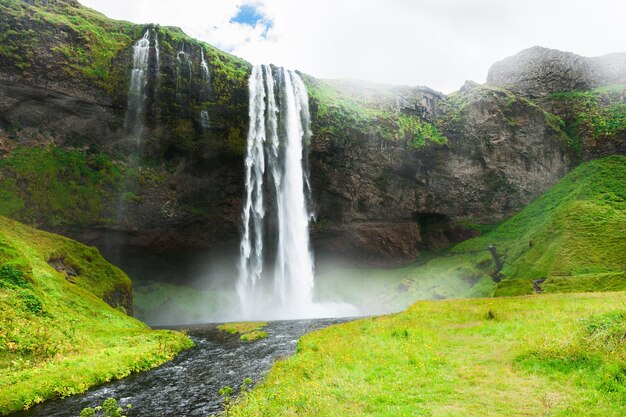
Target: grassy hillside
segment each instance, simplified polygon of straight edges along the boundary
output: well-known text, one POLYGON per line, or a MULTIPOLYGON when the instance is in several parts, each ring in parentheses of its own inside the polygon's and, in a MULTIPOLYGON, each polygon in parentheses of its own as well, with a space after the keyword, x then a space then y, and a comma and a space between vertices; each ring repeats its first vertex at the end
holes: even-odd
POLYGON ((123 306, 111 307, 103 299, 114 305, 116 300, 131 292, 131 282, 123 272, 106 262, 95 248, 90 248, 63 237, 39 231, 0 216, 0 414, 21 409, 50 398, 61 397, 84 391, 91 386, 126 376, 133 372, 151 368, 170 359, 181 350, 190 347, 192 343, 185 335, 176 332, 151 330, 144 324, 126 315, 123 306))
POLYGON ((380 312, 404 308, 416 300, 487 296, 516 295, 530 294, 534 291, 533 280, 547 279, 541 286, 545 292, 606 291, 626 290, 626 156, 613 156, 584 163, 523 210, 505 222, 492 226, 472 226, 484 230, 482 236, 468 240, 440 253, 429 254, 415 264, 395 270, 345 269, 320 276, 316 290, 321 298, 334 298, 370 307, 374 298, 380 312), (502 264, 502 269, 496 274, 496 263, 488 248, 490 244, 494 246, 502 264))
POLYGON ((551 295, 509 298, 419 302, 400 314, 370 318, 330 327, 307 335, 300 340, 295 356, 275 364, 267 379, 228 410, 228 416, 494 416, 617 416, 626 414, 626 345, 623 340, 626 329, 626 294, 622 293, 551 295))

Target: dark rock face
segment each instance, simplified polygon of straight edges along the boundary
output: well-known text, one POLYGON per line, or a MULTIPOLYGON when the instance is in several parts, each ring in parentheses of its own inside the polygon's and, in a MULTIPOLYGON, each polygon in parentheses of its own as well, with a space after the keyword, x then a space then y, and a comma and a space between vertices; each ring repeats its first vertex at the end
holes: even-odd
POLYGON ((543 111, 524 100, 518 100, 507 92, 475 85, 469 86, 461 96, 464 103, 462 110, 449 110, 450 119, 444 131, 449 140, 447 145, 430 145, 416 151, 374 136, 357 136, 350 138, 314 137, 311 153, 312 176, 317 205, 318 225, 313 236, 317 246, 323 251, 345 256, 368 264, 383 265, 406 262, 414 258, 420 248, 433 249, 471 237, 476 233, 462 226, 458 222, 493 222, 514 214, 560 179, 574 162, 558 133, 547 125, 543 111), (381 248, 376 255, 374 247, 381 248))
MULTIPOLYGON (((92 69, 88 76, 79 70, 82 56, 73 56, 71 51, 96 49, 79 27, 36 19, 14 8, 0 15, 0 25, 16 32, 3 42, 20 53, 0 59, 0 154, 5 155, 15 146, 50 146, 105 153, 132 181, 118 185, 100 222, 76 228, 60 228, 51 222, 38 225, 102 247, 115 236, 116 243, 148 246, 165 250, 185 248, 220 248, 236 253, 240 236, 244 154, 248 119, 246 85, 250 64, 187 37, 176 29, 117 22, 113 27, 126 37, 101 75, 95 62, 83 62, 92 69), (131 145, 123 128, 133 43, 148 30, 160 39, 159 72, 154 51, 150 53, 145 125, 141 148, 131 145), (211 68, 210 86, 199 75, 201 49, 211 68), (177 56, 185 48, 194 68, 184 74, 180 71, 177 56), (208 112, 210 123, 208 128, 199 124, 200 109, 208 112)), ((359 264, 393 266, 411 261, 423 250, 436 249, 471 237, 476 233, 462 224, 498 221, 516 212, 561 178, 574 163, 574 157, 541 108, 503 89, 468 82, 456 95, 448 97, 426 87, 391 86, 353 81, 328 81, 339 95, 397 119, 408 114, 437 127, 449 142, 413 146, 402 138, 383 137, 380 129, 364 129, 348 125, 338 129, 314 129, 309 158, 317 219, 311 234, 318 257, 345 257, 359 264)), ((624 80, 624 53, 589 59, 569 53, 534 47, 493 65, 488 76, 489 85, 506 87, 524 97, 540 97, 555 91, 579 90, 624 80)), ((598 153, 623 152, 623 141, 610 143, 598 153)), ((53 4, 67 6, 62 13, 74 13, 82 6, 70 0, 53 4)), ((318 103, 311 102, 313 127, 325 124, 316 110, 318 103)), ((28 189, 23 179, 11 177, 12 187, 28 189)), ((100 16, 102 26, 113 23, 100 16)))
POLYGON ((588 58, 567 52, 535 46, 525 50, 492 65, 488 72, 487 83, 507 88, 516 93, 535 98, 556 92, 585 90, 604 85, 625 83, 626 77, 626 54, 611 54, 595 58, 588 58))
POLYGON ((90 143, 96 145, 109 145, 119 140, 123 135, 123 119, 118 116, 108 107, 82 98, 69 95, 19 82, 0 81, 0 123, 5 126, 18 126, 22 128, 29 128, 50 134, 62 139, 63 144, 84 143, 90 143))

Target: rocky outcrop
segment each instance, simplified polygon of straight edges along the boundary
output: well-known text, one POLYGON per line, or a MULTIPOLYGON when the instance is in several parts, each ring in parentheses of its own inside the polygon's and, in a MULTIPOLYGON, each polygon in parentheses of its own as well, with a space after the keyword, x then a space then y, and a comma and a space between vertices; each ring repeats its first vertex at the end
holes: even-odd
POLYGON ((320 249, 329 248, 329 252, 370 264, 385 265, 390 258, 397 262, 407 262, 422 248, 432 249, 471 237, 474 232, 461 224, 466 223, 489 223, 508 217, 525 206, 562 177, 574 163, 574 157, 561 138, 561 133, 547 123, 545 114, 540 108, 503 90, 477 85, 470 85, 451 100, 457 104, 448 108, 439 119, 448 143, 444 145, 433 144, 417 150, 374 136, 365 136, 353 131, 351 137, 314 137, 311 153, 312 180, 316 191, 318 226, 314 235, 320 249), (378 254, 371 250, 375 244, 383 248, 378 254))
POLYGON ((493 85, 507 88, 516 93, 535 98, 556 92, 587 90, 603 85, 622 84, 626 82, 626 54, 622 53, 611 54, 595 58, 588 58, 567 52, 535 46, 496 63, 490 67, 487 78, 487 83, 493 85))
MULTIPOLYGON (((123 119, 111 111, 110 107, 82 98, 27 84, 23 81, 0 81, 0 126, 6 126, 21 129, 33 129, 42 134, 52 135, 57 138, 61 139, 63 145, 86 143, 103 146, 113 144, 124 137, 123 119)), ((23 132, 22 136, 27 136, 29 132, 23 132)))
MULTIPOLYGON (((17 147, 46 147, 83 154, 85 159, 71 158, 73 169, 47 170, 45 175, 58 175, 55 192, 63 197, 84 189, 98 191, 98 205, 80 200, 73 204, 95 212, 90 216, 78 216, 60 200, 36 202, 32 195, 51 182, 33 180, 37 172, 24 172, 8 164, 0 164, 0 186, 11 198, 0 210, 19 219, 102 247, 111 241, 166 250, 185 248, 219 248, 237 254, 241 223, 241 199, 243 195, 243 160, 248 119, 247 94, 248 63, 184 35, 179 29, 112 21, 101 15, 86 13, 75 1, 61 0, 44 5, 1 4, 0 29, 9 32, 0 51, 0 154, 7 159, 17 147), (129 142, 123 126, 133 43, 147 31, 160 39, 160 63, 152 51, 149 60, 145 126, 141 146, 129 142), (91 37, 80 21, 116 29, 102 34, 112 38, 91 37), (179 71, 178 51, 185 49, 192 71, 179 71), (201 50, 208 62, 211 82, 199 76, 201 50), (199 120, 200 109, 206 110, 211 123, 203 127, 199 120), (38 202, 36 211, 24 210, 38 202), (60 18, 47 21, 56 12, 60 18)), ((361 264, 390 266, 410 262, 423 250, 436 249, 472 236, 477 232, 466 224, 498 221, 518 211, 562 177, 578 161, 559 122, 530 99, 554 92, 584 89, 624 80, 624 54, 588 59, 569 53, 534 47, 493 65, 485 86, 469 82, 459 92, 447 97, 427 87, 392 86, 354 81, 322 81, 303 75, 309 87, 313 133, 309 157, 317 220, 313 227, 313 244, 319 257, 344 257, 361 264), (424 140, 426 126, 446 140, 424 140), (328 104, 336 99, 347 104, 336 112, 328 104)), ((623 149, 624 140, 594 143, 594 153, 603 154, 623 149)), ((62 166, 66 159, 49 164, 62 166)))

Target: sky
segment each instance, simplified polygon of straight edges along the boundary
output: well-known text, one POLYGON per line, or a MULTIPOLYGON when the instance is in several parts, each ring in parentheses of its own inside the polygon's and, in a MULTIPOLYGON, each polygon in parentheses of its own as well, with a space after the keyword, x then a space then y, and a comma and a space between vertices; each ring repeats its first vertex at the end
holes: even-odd
POLYGON ((79 0, 82 4, 97 10, 112 18, 134 22, 178 26, 189 35, 257 64, 271 63, 302 71, 319 78, 353 78, 391 84, 425 85, 445 93, 458 90, 467 79, 484 83, 490 64, 535 45, 569 51, 586 56, 597 56, 613 52, 626 52, 626 1, 620 0, 252 0, 79 0))

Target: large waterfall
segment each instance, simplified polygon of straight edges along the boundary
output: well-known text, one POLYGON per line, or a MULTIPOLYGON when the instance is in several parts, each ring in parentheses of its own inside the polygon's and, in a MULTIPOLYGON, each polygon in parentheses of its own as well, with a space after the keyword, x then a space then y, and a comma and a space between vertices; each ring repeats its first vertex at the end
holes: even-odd
POLYGON ((300 77, 296 73, 280 68, 275 79, 270 66, 254 66, 249 82, 249 115, 250 119, 245 166, 245 194, 243 210, 243 232, 240 249, 240 275, 237 288, 241 303, 244 318, 297 318, 332 315, 313 302, 314 267, 309 238, 309 223, 311 219, 309 175, 307 167, 307 147, 310 137, 310 127, 307 91, 300 77), (274 237, 275 251, 270 252, 274 261, 273 271, 264 271, 267 237, 274 237))
POLYGON ((136 42, 133 47, 133 66, 129 85, 128 100, 125 122, 125 130, 138 145, 141 141, 141 135, 143 130, 146 94, 146 90, 148 79, 149 54, 150 46, 150 30, 148 29, 140 40, 136 42))

